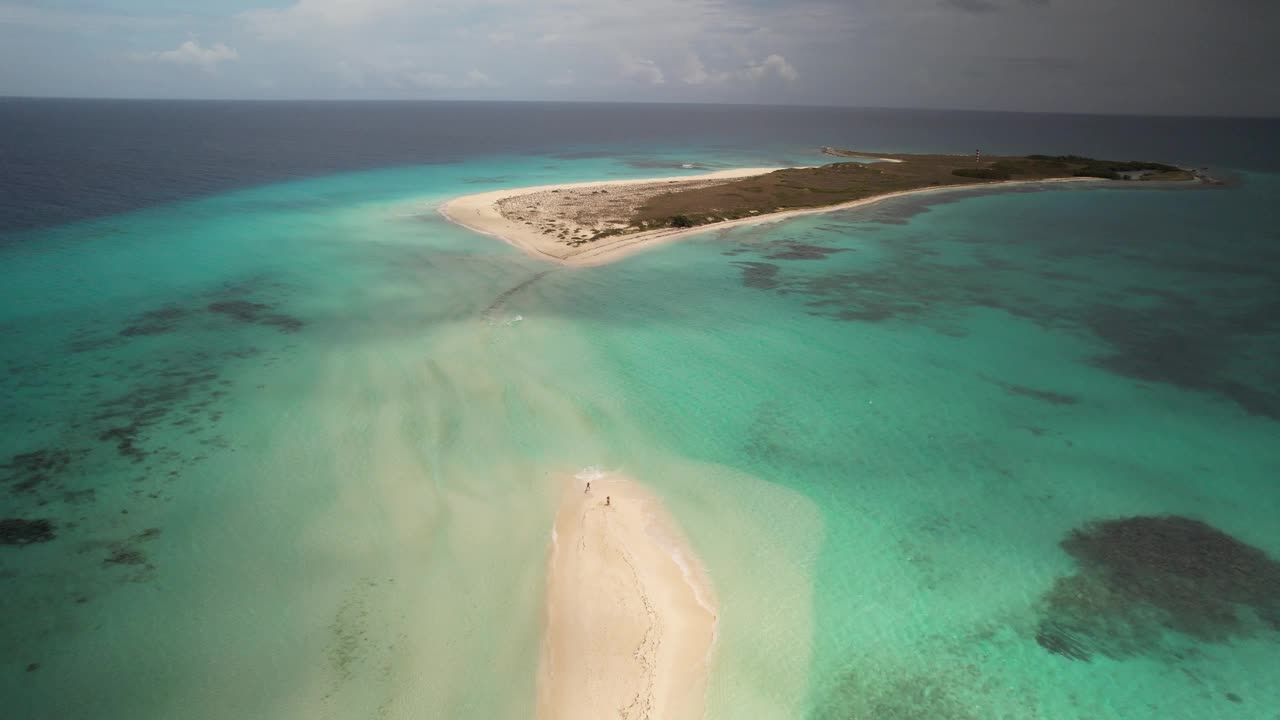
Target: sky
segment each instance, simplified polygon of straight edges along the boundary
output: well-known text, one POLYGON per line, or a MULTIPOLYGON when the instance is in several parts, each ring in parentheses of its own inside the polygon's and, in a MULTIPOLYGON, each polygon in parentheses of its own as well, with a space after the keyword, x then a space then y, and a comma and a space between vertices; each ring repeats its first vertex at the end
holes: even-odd
POLYGON ((1280 116, 1280 0, 203 0, 0 0, 0 96, 258 99, 471 99, 713 102, 1102 113, 1280 116))

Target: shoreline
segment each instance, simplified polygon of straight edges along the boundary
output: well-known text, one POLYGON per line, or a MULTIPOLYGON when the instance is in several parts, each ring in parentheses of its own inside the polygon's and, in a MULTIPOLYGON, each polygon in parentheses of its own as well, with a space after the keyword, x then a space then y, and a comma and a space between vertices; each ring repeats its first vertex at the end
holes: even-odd
POLYGON ((499 202, 528 194, 572 189, 601 188, 653 183, 748 178, 790 168, 745 168, 688 176, 555 184, 498 190, 456 197, 440 205, 439 212, 449 221, 478 233, 493 237, 521 249, 531 256, 573 267, 597 266, 616 261, 642 250, 701 233, 734 227, 780 221, 794 217, 856 208, 899 197, 972 189, 1049 183, 1098 182, 1098 178, 1080 177, 992 181, 914 188, 819 207, 799 208, 711 223, 689 228, 663 228, 607 237, 578 247, 570 247, 529 229, 502 215, 497 206, 499 202))
POLYGON ((659 500, 638 483, 624 477, 593 472, 567 482, 554 525, 548 561, 546 625, 538 671, 536 717, 540 720, 593 720, 620 715, 638 720, 696 720, 704 714, 708 672, 717 634, 718 615, 708 579, 684 537, 659 500), (587 479, 591 484, 590 492, 584 492, 587 479))

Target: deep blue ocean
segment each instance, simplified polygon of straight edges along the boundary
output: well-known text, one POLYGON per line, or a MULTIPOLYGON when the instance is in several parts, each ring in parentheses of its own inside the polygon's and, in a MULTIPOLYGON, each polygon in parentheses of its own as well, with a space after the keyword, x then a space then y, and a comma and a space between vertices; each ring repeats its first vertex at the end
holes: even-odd
POLYGON ((627 473, 663 497, 714 584, 721 614, 706 717, 844 720, 1277 720, 1280 687, 1280 121, 746 106, 518 103, 280 103, 0 99, 0 705, 6 718, 527 718, 533 715, 548 539, 558 491, 546 479, 594 468, 627 473), (596 268, 558 268, 445 221, 437 208, 454 195, 543 183, 670 176, 730 168, 823 163, 822 145, 883 152, 1076 154, 1203 166, 1221 185, 1094 183, 963 190, 700 235, 596 268))
POLYGON ((484 156, 555 154, 570 160, 597 152, 612 155, 633 153, 632 167, 647 169, 646 154, 655 148, 726 149, 751 152, 760 160, 786 161, 793 153, 827 145, 913 152, 1072 153, 1103 157, 1176 158, 1179 163, 1249 170, 1280 170, 1279 120, 1269 119, 1179 118, 755 106, 452 102, 440 103, 202 102, 0 99, 0 163, 5 179, 0 191, 0 231, 45 226, 256 185, 372 168, 460 162, 484 156))

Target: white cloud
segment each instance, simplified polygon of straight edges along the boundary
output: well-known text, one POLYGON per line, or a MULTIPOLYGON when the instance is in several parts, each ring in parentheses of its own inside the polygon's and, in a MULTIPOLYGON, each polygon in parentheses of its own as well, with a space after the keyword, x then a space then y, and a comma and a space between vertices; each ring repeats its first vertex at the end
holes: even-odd
POLYGON ((762 61, 752 63, 747 69, 746 74, 750 79, 758 81, 773 77, 789 82, 795 81, 798 77, 798 71, 780 54, 771 54, 762 61))
POLYGON ((217 65, 222 62, 239 60, 238 52, 222 43, 216 43, 208 47, 203 47, 195 40, 187 40, 176 48, 171 50, 143 54, 134 57, 141 60, 182 65, 191 65, 196 66, 207 72, 216 72, 217 65))
POLYGON ((289 38, 308 32, 324 30, 347 30, 370 24, 382 18, 395 16, 413 8, 413 3, 408 0, 300 0, 287 8, 264 8, 245 11, 239 16, 253 32, 264 38, 289 38))
POLYGON ((471 69, 462 80, 462 87, 471 88, 488 88, 497 87, 499 84, 485 73, 476 69, 471 69))
POLYGON ((698 54, 693 52, 688 52, 681 67, 680 80, 687 85, 699 86, 722 85, 735 79, 733 73, 709 69, 698 54))
POLYGON ((546 78, 544 82, 549 86, 556 87, 569 87, 577 84, 578 80, 576 74, 571 70, 557 73, 546 78))
POLYGON ((486 73, 475 68, 459 74, 426 59, 402 53, 397 53, 392 56, 367 57, 360 61, 340 60, 333 68, 338 87, 349 88, 387 88, 404 91, 474 90, 500 87, 500 83, 486 73))
POLYGON ((478 96, 496 86, 511 88, 576 88, 575 93, 626 93, 633 98, 682 97, 704 90, 719 98, 755 96, 770 86, 795 80, 798 74, 788 57, 807 58, 843 34, 848 23, 830 6, 843 0, 799 0, 806 10, 750 0, 561 0, 543 3, 529 0, 291 0, 284 7, 249 10, 235 15, 240 29, 268 46, 275 63, 291 65, 303 72, 322 72, 336 88, 360 88, 375 95, 380 87, 402 91, 442 88, 473 88, 478 96), (495 83, 469 73, 476 67, 501 69, 505 83, 495 83), (802 49, 795 48, 794 37, 805 37, 802 49))
POLYGON ((687 56, 685 61, 681 79, 685 83, 691 85, 700 85, 706 83, 711 77, 707 71, 705 65, 697 55, 691 52, 687 56))
POLYGON ((641 58, 635 58, 624 56, 620 60, 623 77, 642 84, 653 85, 661 85, 665 83, 665 75, 653 59, 641 58))
MULTIPOLYGON (((446 73, 423 70, 411 70, 400 73, 399 77, 403 78, 407 85, 421 89, 437 90, 491 88, 498 85, 494 80, 481 71, 473 69, 460 77, 452 76, 446 73)), ((395 77, 391 76, 391 82, 395 85, 395 77)))

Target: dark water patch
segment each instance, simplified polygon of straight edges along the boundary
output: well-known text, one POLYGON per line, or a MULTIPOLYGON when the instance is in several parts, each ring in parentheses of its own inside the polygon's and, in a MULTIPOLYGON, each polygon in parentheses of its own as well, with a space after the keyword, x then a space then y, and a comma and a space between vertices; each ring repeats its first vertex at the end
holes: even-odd
POLYGON ((978 260, 982 267, 988 270, 1003 271, 1016 271, 1024 269, 1023 264, 1011 260, 1007 258, 1000 257, 987 252, 980 252, 978 255, 978 260))
POLYGON ((190 312, 186 309, 180 307, 171 306, 144 313, 136 318, 128 325, 120 330, 119 335, 127 337, 163 335, 179 329, 181 322, 189 316, 190 312))
POLYGON ((113 427, 99 433, 98 439, 103 442, 114 444, 115 448, 120 455, 136 463, 143 461, 148 455, 138 444, 139 437, 146 424, 139 422, 134 422, 127 425, 113 427))
POLYGON ((75 334, 66 346, 67 351, 74 354, 98 352, 119 347, 123 342, 119 336, 104 336, 82 331, 75 334))
POLYGON ((241 323, 264 325, 274 327, 285 333, 294 333, 302 329, 304 324, 301 319, 285 314, 271 311, 273 306, 267 304, 242 300, 225 300, 211 303, 205 307, 210 312, 226 317, 241 323))
POLYGON ((0 545, 12 545, 23 547, 30 544, 48 542, 55 538, 56 534, 54 522, 48 518, 35 519, 7 518, 0 521, 0 545))
POLYGON ((208 314, 245 324, 254 324, 273 328, 282 333, 291 334, 300 331, 306 325, 300 318, 278 311, 275 305, 245 299, 244 295, 266 289, 278 289, 280 284, 260 279, 237 283, 229 283, 208 294, 214 301, 202 305, 186 306, 171 304, 130 317, 113 335, 100 335, 96 327, 78 330, 67 344, 68 351, 74 353, 94 352, 113 349, 132 339, 210 329, 207 322, 208 314))
POLYGON ((981 713, 982 702, 991 689, 978 666, 966 663, 954 663, 947 670, 925 673, 901 669, 890 669, 879 663, 867 663, 865 667, 845 673, 832 690, 828 691, 813 716, 815 720, 976 720, 986 717, 981 713))
POLYGON ((1146 297, 1155 298, 1180 308, 1193 308, 1195 304, 1195 299, 1186 294, 1170 288, 1165 288, 1141 286, 1127 286, 1123 291, 1125 295, 1132 297, 1146 297))
POLYGON ((1224 696, 1229 702, 1236 703, 1242 703, 1243 699, 1235 693, 1231 692, 1227 692, 1224 696))
POLYGON ((507 182, 507 178, 503 176, 479 176, 475 177, 467 178, 462 181, 465 184, 499 184, 507 182))
POLYGON ((794 242, 784 243, 784 248, 764 257, 768 260, 822 260, 833 254, 851 251, 846 248, 833 248, 794 242))
POLYGON ((191 400, 198 409, 212 400, 207 399, 209 383, 219 377, 216 371, 208 367, 191 367, 177 364, 154 373, 155 381, 134 386, 124 393, 109 398, 97 404, 98 412, 93 419, 108 424, 96 435, 99 441, 113 445, 119 455, 136 463, 146 459, 149 454, 140 444, 149 428, 163 420, 185 403, 191 400), (200 397, 196 393, 203 393, 205 397, 200 397))
MULTIPOLYGON (((845 322, 923 322, 938 331, 967 325, 966 315, 974 308, 988 308, 1034 323, 1049 332, 1075 335, 1087 342, 1102 341, 1106 346, 1089 361, 1093 366, 1127 378, 1214 395, 1252 415, 1280 421, 1280 365, 1271 360, 1280 330, 1280 280, 1269 278, 1280 271, 1280 262, 1252 244, 1242 244, 1230 261, 1203 264, 1209 271, 1193 283, 1181 275, 1163 273, 1171 265, 1196 264, 1200 246, 1120 242, 1112 237, 1064 231, 1029 240, 1016 233, 983 237, 975 233, 946 240, 978 244, 981 266, 949 265, 937 260, 936 238, 910 235, 879 244, 875 266, 815 274, 740 263, 748 287, 805 297, 806 313, 845 322), (1094 276, 1065 271, 1058 250, 1124 272, 1094 276), (1241 264, 1259 267, 1244 284, 1234 272, 1241 264), (1034 278, 1063 280, 1049 287, 1034 278), (1181 254, 1183 259, 1171 263, 1167 257, 1181 254)), ((1067 403, 1067 397, 1049 396, 1040 399, 1067 403)), ((749 246, 745 245, 724 252, 731 257, 749 246)))
MULTIPOLYGON (((904 278, 892 276, 892 272, 871 272, 851 271, 804 278, 786 284, 786 290, 812 298, 805 303, 816 314, 846 321, 880 322, 901 317, 917 317, 925 313, 943 299, 938 290, 922 287, 913 292, 905 292, 904 278)), ((784 281, 775 277, 775 287, 784 281)))
POLYGON ((1059 271, 1047 270, 1043 271, 1038 271, 1037 275, 1043 279, 1063 281, 1077 282, 1084 279, 1079 276, 1059 271))
POLYGON ((228 359, 247 359, 261 355, 264 351, 260 348, 251 346, 249 347, 239 348, 222 353, 221 357, 228 359))
POLYGON ((1238 637, 1280 632, 1280 564, 1259 550, 1203 522, 1179 516, 1139 516, 1091 523, 1070 533, 1060 545, 1077 562, 1078 573, 1058 579, 1042 600, 1042 618, 1035 640, 1047 651, 1080 661, 1095 653, 1118 659, 1139 655, 1170 656, 1169 632, 1201 643, 1222 643, 1238 637))
POLYGON ((498 295, 489 305, 483 313, 486 317, 491 315, 503 306, 508 301, 517 294, 540 280, 552 271, 544 270, 533 275, 498 295))
POLYGON ((138 550, 133 548, 122 548, 113 549, 103 561, 103 565, 147 565, 147 560, 145 554, 138 550))
POLYGON ((1248 252, 1225 257, 1200 255, 1194 257, 1176 254, 1170 254, 1163 257, 1155 256, 1151 257, 1152 263, 1166 270, 1195 275, 1199 274, 1220 275, 1276 281, 1280 281, 1280 262, 1270 250, 1254 248, 1248 252))
POLYGON ((896 313, 892 308, 886 305, 866 307, 858 310, 843 310, 834 315, 838 320, 852 322, 869 322, 876 323, 885 321, 895 317, 896 313))
POLYGON ((155 364, 143 364, 128 373, 134 384, 126 386, 123 392, 94 398, 91 413, 76 426, 113 450, 116 456, 134 465, 156 462, 181 462, 181 455, 156 442, 157 437, 163 441, 163 434, 153 438, 152 431, 158 427, 191 426, 192 433, 212 434, 213 425, 223 418, 219 406, 229 394, 223 373, 226 361, 254 357, 262 352, 256 348, 242 348, 218 353, 181 353, 160 358, 155 364))
POLYGON ((78 490, 69 490, 62 493, 62 503, 70 505, 80 505, 91 504, 96 501, 96 490, 90 488, 78 490))
POLYGON ((132 568, 136 571, 125 578, 133 583, 151 579, 156 569, 141 544, 157 539, 162 533, 161 528, 151 527, 136 533, 124 539, 104 542, 100 541, 92 541, 84 544, 80 552, 89 552, 101 549, 106 551, 102 556, 101 564, 103 568, 119 567, 132 568))
POLYGON ((783 463, 793 467, 792 462, 799 460, 792 449, 802 445, 800 436, 802 433, 794 419, 789 417, 778 404, 766 401, 757 406, 753 412, 750 424, 745 434, 743 449, 744 454, 755 462, 766 463, 783 463))
POLYGON ((1252 376, 1248 382, 1232 373, 1231 364, 1237 357, 1236 344, 1240 338, 1254 337, 1263 342, 1269 330, 1280 328, 1280 303, 1275 301, 1241 311, 1213 313, 1206 309, 1177 302, 1167 302, 1156 308, 1143 310, 1113 305, 1096 305, 1081 318, 1096 336, 1108 344, 1110 352, 1095 356, 1091 362, 1096 366, 1129 378, 1175 386, 1186 390, 1213 393, 1235 404, 1247 413, 1280 421, 1280 377, 1252 376))
POLYGON ((777 278, 780 270, 779 266, 770 263, 752 262, 736 262, 732 264, 742 269, 742 281, 744 286, 758 289, 771 290, 779 287, 780 282, 777 278))
POLYGON ((1079 397, 1068 394, 1034 388, 1017 384, 998 381, 993 381, 1007 393, 1014 395, 1028 397, 1054 405, 1074 405, 1080 402, 1079 397))
POLYGON ((1071 629, 1052 621, 1045 621, 1040 624, 1034 637, 1038 645, 1050 653, 1060 655, 1069 659, 1087 662, 1091 662, 1092 655, 1076 637, 1075 633, 1071 629))
POLYGON ((84 449, 46 448, 13 455, 9 461, 0 467, 7 471, 4 477, 12 493, 33 493, 50 484, 88 455, 89 451, 84 449))
POLYGON ((301 330, 304 326, 304 322, 296 317, 278 313, 272 313, 261 317, 258 323, 262 325, 273 327, 284 333, 295 333, 301 330))
POLYGON ((229 300, 210 303, 205 309, 211 312, 223 315, 240 322, 250 323, 257 322, 262 313, 270 309, 270 305, 243 300, 229 300))

